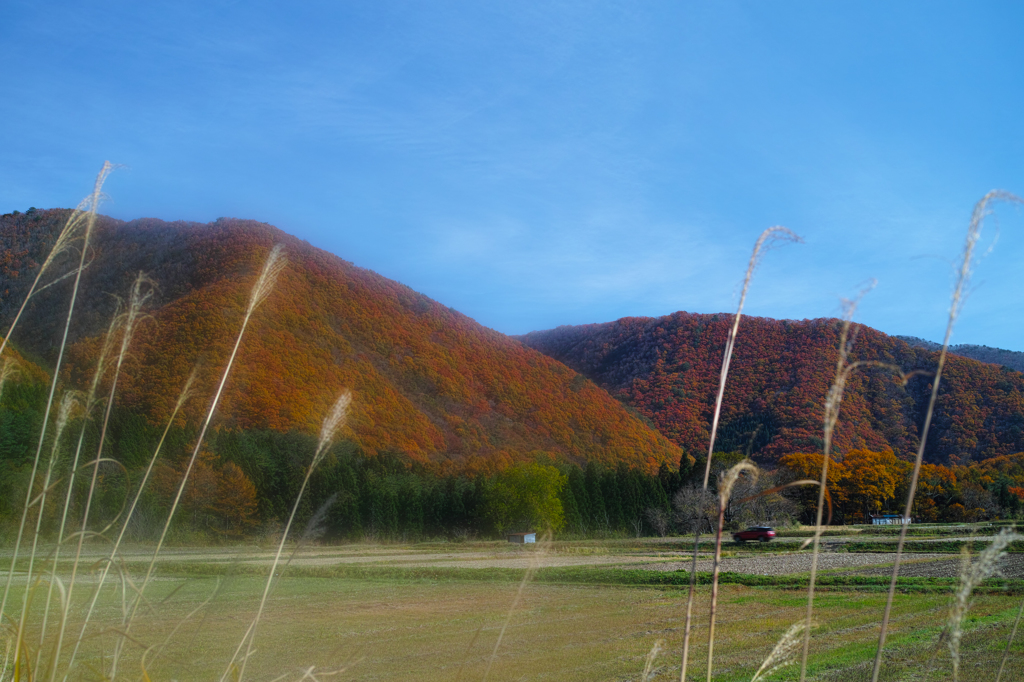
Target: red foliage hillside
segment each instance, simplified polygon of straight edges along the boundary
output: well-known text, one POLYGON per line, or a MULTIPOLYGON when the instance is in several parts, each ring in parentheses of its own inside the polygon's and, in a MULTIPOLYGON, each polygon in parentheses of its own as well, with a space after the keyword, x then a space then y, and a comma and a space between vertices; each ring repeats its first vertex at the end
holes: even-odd
MULTIPOLYGON (((649 417, 663 434, 692 453, 705 451, 730 316, 681 313, 659 318, 626 318, 610 323, 558 328, 521 337, 524 343, 566 364, 585 375, 649 417)), ((824 399, 833 378, 837 357, 839 321, 827 319, 794 321, 749 317, 742 319, 724 401, 719 445, 721 450, 745 450, 749 445, 757 458, 770 462, 790 452, 820 449, 824 399)), ((960 464, 1024 451, 1024 374, 957 356, 949 356, 926 454, 929 461, 960 464)), ((874 370, 854 376, 847 388, 835 441, 838 453, 853 449, 892 450, 904 456, 915 453, 930 385, 929 377, 920 374, 903 387, 892 372, 874 370)), ((910 370, 934 371, 938 355, 872 329, 860 327, 852 359, 879 360, 910 370)))
MULTIPOLYGON (((197 361, 202 368, 196 398, 188 405, 187 418, 198 419, 205 410, 240 326, 250 289, 272 244, 283 243, 290 263, 269 299, 256 313, 220 407, 218 425, 228 428, 316 431, 323 413, 343 386, 356 394, 348 435, 369 452, 395 451, 423 461, 450 458, 488 468, 542 450, 576 461, 624 462, 655 471, 661 462, 679 462, 680 451, 603 391, 565 366, 402 285, 344 261, 268 225, 250 221, 222 219, 210 224, 172 223, 148 219, 124 223, 104 217, 98 226, 73 331, 66 377, 75 385, 86 382, 113 306, 111 294, 125 295, 138 271, 146 271, 160 286, 157 304, 138 335, 119 386, 118 403, 160 420, 169 413, 185 380, 197 361)), ((68 212, 51 210, 0 217, 0 246, 9 255, 0 262, 0 314, 8 322, 68 212)), ((70 286, 64 281, 35 298, 14 338, 20 347, 53 361, 70 286)))

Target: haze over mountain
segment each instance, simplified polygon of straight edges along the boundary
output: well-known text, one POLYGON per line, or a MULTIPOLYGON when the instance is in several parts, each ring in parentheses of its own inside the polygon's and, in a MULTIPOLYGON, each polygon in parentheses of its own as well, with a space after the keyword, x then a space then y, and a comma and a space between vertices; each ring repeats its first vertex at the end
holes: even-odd
MULTIPOLYGON (((160 286, 151 318, 138 333, 119 385, 117 404, 158 421, 167 417, 193 365, 201 366, 196 398, 187 405, 186 417, 196 421, 204 413, 237 334, 251 287, 272 244, 283 243, 290 263, 266 303, 257 311, 224 394, 216 423, 221 428, 317 431, 321 417, 342 388, 351 388, 355 396, 347 435, 369 453, 395 452, 419 461, 450 460, 484 469, 544 452, 582 464, 592 460, 656 470, 662 462, 678 463, 681 451, 601 389, 558 362, 396 282, 356 266, 266 224, 225 218, 210 224, 100 218, 92 245, 72 328, 65 377, 76 388, 88 384, 117 295, 125 296, 136 275, 143 270, 160 286)), ((55 209, 0 216, 0 315, 7 326, 69 212, 55 209)), ((11 341, 44 366, 52 366, 62 331, 70 284, 68 279, 34 297, 11 341)), ((67 272, 71 264, 59 262, 55 272, 67 272)))
MULTIPOLYGON (((982 362, 1000 365, 1019 372, 1024 372, 1024 352, 1015 351, 974 344, 956 344, 949 347, 948 352, 982 362)), ((934 351, 941 349, 941 344, 911 336, 903 336, 899 335, 895 337, 906 342, 912 346, 934 351)))
MULTIPOLYGON (((658 318, 625 318, 609 323, 561 327, 520 336, 522 341, 577 370, 649 418, 662 433, 694 455, 706 449, 723 351, 732 315, 709 315, 681 312, 658 318)), ((721 429, 716 451, 749 450, 755 458, 769 463, 792 451, 820 451, 824 400, 835 373, 840 322, 834 319, 792 321, 746 316, 741 322, 723 405, 721 429)), ((878 360, 893 365, 899 373, 920 372, 902 386, 896 371, 877 369, 854 374, 846 389, 834 443, 839 454, 853 448, 892 449, 907 458, 919 447, 919 433, 938 354, 867 327, 859 327, 851 360, 878 360)), ((1024 451, 1024 375, 1016 371, 950 354, 925 455, 929 461, 960 464, 1024 451)))

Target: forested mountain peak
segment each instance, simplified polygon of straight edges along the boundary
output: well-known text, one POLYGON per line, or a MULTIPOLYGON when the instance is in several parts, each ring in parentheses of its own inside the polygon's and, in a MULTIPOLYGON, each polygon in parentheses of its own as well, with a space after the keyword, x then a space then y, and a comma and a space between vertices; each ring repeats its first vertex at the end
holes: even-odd
MULTIPOLYGON (((694 453, 706 449, 723 351, 732 315, 679 312, 659 318, 625 318, 608 323, 560 327, 519 337, 527 345, 569 365, 648 417, 672 441, 694 453)), ((717 450, 748 450, 760 461, 771 462, 792 451, 820 451, 824 400, 833 379, 838 355, 840 321, 833 319, 781 320, 759 317, 742 318, 726 390, 717 450)), ((846 389, 834 442, 839 454, 852 449, 892 449, 905 458, 915 452, 938 353, 859 325, 851 359, 876 360, 893 365, 898 371, 879 369, 855 373, 846 389), (904 386, 898 375, 918 371, 904 386)), ((1024 451, 1024 374, 959 356, 950 355, 925 456, 932 462, 964 463, 1024 451)))
MULTIPOLYGON (((193 366, 201 367, 195 398, 186 408, 187 419, 196 420, 205 411, 242 319, 251 287, 272 244, 283 243, 289 263, 271 296, 255 315, 219 408, 218 428, 315 431, 326 409, 344 386, 356 394, 347 435, 368 453, 399 453, 422 462, 446 460, 487 468, 535 456, 539 451, 577 462, 625 463, 655 471, 662 462, 679 462, 680 450, 596 386, 567 367, 399 283, 357 266, 261 222, 224 218, 208 224, 143 219, 126 222, 101 217, 91 244, 72 330, 65 377, 72 386, 88 382, 117 296, 124 296, 140 270, 147 273, 159 286, 150 318, 135 338, 119 387, 117 405, 159 421, 167 416, 193 366)), ((0 216, 0 293, 0 320, 7 325, 70 212, 54 208, 0 216)), ((61 281, 34 297, 11 340, 29 353, 52 363, 61 335, 71 280, 61 281)), ((68 256, 54 271, 67 272, 72 266, 68 256)))

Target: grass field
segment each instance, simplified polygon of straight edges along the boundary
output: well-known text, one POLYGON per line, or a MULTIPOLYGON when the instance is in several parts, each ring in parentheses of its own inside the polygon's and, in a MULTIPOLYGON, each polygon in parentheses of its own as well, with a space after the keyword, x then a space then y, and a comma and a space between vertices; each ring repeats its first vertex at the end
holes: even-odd
MULTIPOLYGON (((664 560, 677 556, 672 543, 654 539, 604 543, 566 542, 542 549, 541 561, 535 561, 538 549, 486 543, 311 547, 300 553, 271 595, 249 670, 252 679, 271 680, 286 673, 293 680, 313 665, 321 679, 366 680, 483 680, 502 625, 509 624, 487 680, 639 680, 647 653, 658 639, 665 639, 665 650, 656 663, 658 681, 677 679, 686 583, 678 573, 639 567, 636 561, 664 560), (553 560, 527 583, 516 610, 508 617, 524 571, 519 565, 553 560), (677 585, 613 584, 646 579, 676 579, 677 585)), ((176 548, 162 562, 159 580, 151 588, 150 611, 139 620, 121 678, 139 679, 141 651, 152 645, 146 668, 153 680, 217 679, 257 608, 267 554, 253 547, 176 548)), ((791 587, 806 576, 799 574, 739 576, 750 584, 725 584, 721 590, 715 650, 715 680, 749 680, 785 629, 802 618, 807 593, 791 587)), ((816 622, 809 672, 818 680, 859 680, 871 674, 863 668, 873 658, 887 582, 829 586, 826 573, 816 604, 816 622)), ((934 647, 948 609, 951 580, 919 579, 926 588, 897 596, 883 679, 948 679, 949 654, 934 647), (925 677, 926 665, 934 659, 934 671, 925 677)), ((969 616, 961 672, 993 680, 1021 597, 1002 594, 998 585, 977 597, 969 616)), ((115 637, 99 628, 84 643, 84 671, 104 669, 101 659, 109 654, 115 637)), ((118 621, 122 594, 110 583, 101 602, 99 620, 109 627, 118 621)), ((707 623, 698 618, 690 679, 703 679, 707 623)), ((1016 647, 1004 679, 1024 679, 1024 645, 1016 647)), ((709 587, 699 587, 696 614, 707 614, 709 587)), ((791 666, 768 679, 791 679, 798 671, 791 666)), ((736 561, 761 553, 737 549, 736 561)), ((126 553, 142 557, 147 550, 142 546, 126 553)), ((864 555, 846 554, 853 561, 863 561, 864 555)), ((881 565, 890 557, 872 554, 881 565)))
MULTIPOLYGON (((342 680, 455 680, 481 680, 518 585, 511 583, 291 578, 283 581, 267 607, 264 633, 250 668, 260 680, 314 665, 321 670, 345 669, 342 680)), ((606 586, 529 584, 519 609, 513 616, 489 679, 613 680, 638 679, 648 651, 656 640, 664 637, 668 651, 659 662, 667 668, 656 680, 677 677, 682 589, 606 586)), ((257 577, 235 577, 219 585, 213 580, 191 579, 136 633, 140 642, 158 643, 177 622, 218 591, 206 610, 180 628, 166 655, 149 665, 152 679, 210 679, 218 676, 250 617, 263 582, 257 577)), ((722 590, 716 649, 716 680, 748 680, 788 626, 800 618, 805 599, 804 592, 728 585, 722 590)), ((884 593, 822 593, 811 667, 817 673, 846 670, 873 657, 884 593)), ((904 672, 931 657, 928 644, 935 640, 949 600, 945 595, 900 595, 895 612, 892 649, 904 672)), ((987 678, 994 676, 1002 644, 1016 608, 1015 598, 982 596, 971 611, 976 635, 967 639, 966 669, 979 662, 987 678)), ((178 581, 165 581, 154 595, 156 599, 181 585, 178 581)), ((696 670, 701 669, 702 626, 697 633, 696 670)), ((104 649, 103 637, 92 642, 91 656, 96 659, 104 649)), ((949 665, 939 664, 933 679, 945 679, 949 665)), ((706 593, 697 604, 706 611, 706 593)), ((1012 670, 1024 675, 1020 662, 1012 670)))

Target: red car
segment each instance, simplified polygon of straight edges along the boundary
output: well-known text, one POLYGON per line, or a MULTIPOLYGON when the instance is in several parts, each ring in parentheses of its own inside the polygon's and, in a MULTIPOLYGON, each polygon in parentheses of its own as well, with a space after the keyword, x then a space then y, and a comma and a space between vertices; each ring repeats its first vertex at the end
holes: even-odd
POLYGON ((737 542, 741 543, 750 540, 758 540, 762 542, 767 542, 774 538, 776 534, 773 528, 769 527, 754 526, 738 532, 733 535, 733 539, 737 542))

